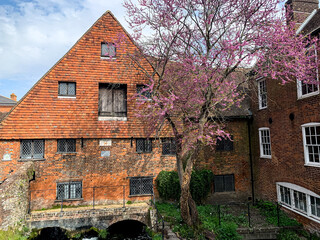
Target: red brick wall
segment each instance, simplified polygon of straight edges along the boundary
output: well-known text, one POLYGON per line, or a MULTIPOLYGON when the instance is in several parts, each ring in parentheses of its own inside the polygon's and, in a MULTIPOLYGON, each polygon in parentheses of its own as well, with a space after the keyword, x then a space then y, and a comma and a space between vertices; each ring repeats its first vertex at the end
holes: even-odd
MULTIPOLYGON (((35 172, 36 180, 31 182, 32 198, 32 208, 38 208, 49 207, 55 204, 56 194, 56 183, 76 180, 82 181, 83 189, 83 200, 68 202, 74 204, 86 204, 92 202, 92 187, 108 186, 107 188, 95 188, 95 198, 97 203, 108 202, 122 202, 123 198, 123 185, 125 185, 125 193, 126 201, 131 200, 148 199, 151 197, 129 197, 129 177, 148 176, 153 176, 155 179, 161 170, 173 170, 177 167, 175 157, 161 155, 161 146, 158 141, 153 141, 153 149, 152 153, 136 153, 136 142, 134 138, 131 145, 131 139, 112 139, 112 146, 99 146, 99 139, 83 139, 83 149, 81 146, 81 139, 77 139, 76 153, 57 153, 57 140, 50 139, 45 141, 45 160, 41 161, 35 161, 35 172), (101 151, 110 151, 110 157, 101 157, 101 151)), ((0 161, 0 175, 7 173, 11 169, 15 171, 23 163, 20 159, 19 153, 20 149, 20 145, 19 141, 0 142, 1 155, 3 150, 8 148, 13 153, 11 161, 0 161)))
MULTIPOLYGON (((254 163, 256 186, 256 191, 259 198, 273 201, 277 201, 276 182, 287 182, 295 184, 310 190, 319 195, 320 195, 320 167, 315 167, 305 166, 303 142, 301 125, 312 122, 320 122, 320 117, 319 113, 320 109, 320 95, 312 96, 298 100, 296 81, 282 86, 279 82, 267 79, 268 108, 259 110, 257 96, 253 96, 252 109, 254 116, 253 134, 254 148, 254 163), (260 158, 259 139, 258 129, 262 127, 270 128, 272 159, 260 158), (290 120, 289 115, 294 113, 294 119, 290 120)), ((292 214, 308 226, 317 225, 320 230, 319 224, 297 214, 292 214)), ((257 90, 256 84, 253 89, 254 94, 257 90)))
MULTIPOLYGON (((37 139, 74 138, 101 138, 105 137, 114 138, 127 138, 147 135, 141 121, 136 115, 137 104, 133 97, 136 92, 136 84, 148 83, 148 79, 134 67, 129 56, 139 51, 124 30, 111 13, 107 12, 94 24, 61 60, 40 79, 9 115, 0 125, 0 139, 37 139), (99 83, 118 83, 127 85, 127 121, 98 121, 99 83), (65 81, 76 82, 76 99, 58 98, 58 81, 65 81), (109 59, 101 58, 101 42, 117 42, 120 36, 122 40, 117 47, 117 58, 109 59)), ((145 59, 141 59, 141 64, 148 71, 152 71, 151 66, 145 59)))
POLYGON ((213 188, 213 193, 208 200, 212 202, 241 201, 246 201, 251 195, 251 180, 250 169, 249 150, 248 127, 246 118, 241 120, 232 120, 228 122, 226 131, 232 135, 233 135, 233 143, 234 149, 231 151, 216 151, 214 147, 205 147, 200 157, 199 155, 200 162, 197 163, 197 168, 204 168, 212 170, 215 175, 223 175, 234 174, 235 184, 235 192, 231 192, 215 193, 213 188))

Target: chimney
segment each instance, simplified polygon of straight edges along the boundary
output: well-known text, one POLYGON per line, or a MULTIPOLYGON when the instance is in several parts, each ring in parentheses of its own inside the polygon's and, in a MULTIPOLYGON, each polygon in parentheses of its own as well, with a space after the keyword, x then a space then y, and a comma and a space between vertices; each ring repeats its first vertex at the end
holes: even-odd
POLYGON ((288 21, 293 20, 296 24, 295 29, 297 30, 306 19, 313 11, 313 10, 318 9, 319 4, 319 0, 288 0, 286 3, 286 11, 289 17, 288 21))
POLYGON ((17 97, 13 92, 10 96, 11 99, 15 101, 17 101, 17 97))

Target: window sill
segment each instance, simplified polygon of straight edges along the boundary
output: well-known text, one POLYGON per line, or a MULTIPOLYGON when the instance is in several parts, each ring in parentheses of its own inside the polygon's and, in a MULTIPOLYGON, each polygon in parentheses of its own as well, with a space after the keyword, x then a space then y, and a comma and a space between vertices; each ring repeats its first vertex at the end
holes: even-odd
POLYGON ((318 217, 314 217, 311 215, 307 215, 307 213, 302 211, 299 211, 294 208, 290 207, 286 205, 281 202, 279 202, 280 205, 285 208, 291 211, 307 218, 318 223, 320 223, 320 219, 316 218, 318 217))
POLYGON ((127 117, 111 117, 99 116, 98 119, 98 121, 127 121, 127 117))
POLYGON ((76 96, 58 96, 59 99, 76 99, 76 96))
POLYGON ((260 106, 258 110, 264 110, 268 108, 266 107, 261 108, 263 107, 261 107, 260 109, 260 106))
POLYGON ((115 60, 118 58, 114 57, 105 56, 101 56, 99 57, 103 60, 115 60))
POLYGON ((166 157, 176 157, 176 154, 164 154, 166 155, 162 154, 161 156, 166 157))
POLYGON ((138 194, 134 195, 130 195, 127 197, 142 197, 153 196, 153 194, 138 194))
POLYGON ((320 163, 305 163, 304 166, 309 167, 320 167, 320 163))
MULTIPOLYGON (((81 198, 76 198, 74 199, 63 199, 63 202, 78 201, 82 201, 85 199, 81 198)), ((57 199, 53 202, 62 202, 62 200, 58 199, 57 199)))
POLYGON ((19 159, 18 162, 22 162, 33 161, 45 161, 45 158, 40 158, 42 159, 19 159))
POLYGON ((267 159, 271 159, 273 157, 271 156, 260 156, 260 158, 267 159))
POLYGON ((299 95, 298 98, 298 100, 306 98, 317 95, 319 95, 319 91, 315 92, 314 92, 307 94, 303 95, 299 95))
POLYGON ((78 153, 76 152, 56 152, 56 154, 69 155, 75 155, 78 153))

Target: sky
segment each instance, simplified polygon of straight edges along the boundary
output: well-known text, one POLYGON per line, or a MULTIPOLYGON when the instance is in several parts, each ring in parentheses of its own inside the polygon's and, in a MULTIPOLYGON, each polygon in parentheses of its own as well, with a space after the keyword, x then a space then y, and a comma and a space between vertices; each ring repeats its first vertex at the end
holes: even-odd
POLYGON ((0 95, 9 97, 11 93, 15 93, 20 100, 36 82, 58 61, 104 12, 110 10, 130 34, 130 30, 125 20, 125 10, 122 4, 123 0, 0 0, 0 95))

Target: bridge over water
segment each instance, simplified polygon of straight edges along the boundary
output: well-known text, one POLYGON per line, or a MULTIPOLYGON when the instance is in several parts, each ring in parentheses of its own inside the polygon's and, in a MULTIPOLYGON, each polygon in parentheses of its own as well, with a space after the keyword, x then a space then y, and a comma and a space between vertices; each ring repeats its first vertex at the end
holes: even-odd
POLYGON ((105 205, 97 206, 93 209, 92 207, 80 207, 59 209, 41 210, 33 211, 25 217, 30 229, 37 228, 35 229, 40 229, 52 227, 57 227, 69 230, 75 230, 80 228, 93 227, 101 229, 106 229, 113 224, 125 220, 133 220, 138 221, 152 228, 155 226, 156 222, 155 212, 148 203, 133 203, 124 207, 121 205, 105 205))

